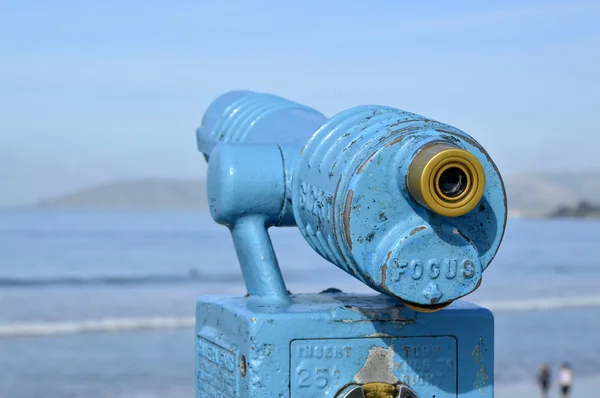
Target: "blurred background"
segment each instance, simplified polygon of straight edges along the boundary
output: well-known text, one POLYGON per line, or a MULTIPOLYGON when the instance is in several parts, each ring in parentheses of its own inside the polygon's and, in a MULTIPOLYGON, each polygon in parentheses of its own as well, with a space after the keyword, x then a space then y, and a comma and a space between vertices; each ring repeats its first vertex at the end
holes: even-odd
MULTIPOLYGON (((237 1, 154 2, 150 1, 58 2, 0 1, 0 397, 182 397, 194 394, 193 314, 197 295, 216 293, 246 293, 227 229, 215 224, 207 213, 205 189, 206 163, 196 148, 195 131, 208 104, 225 91, 243 89, 273 93, 311 106, 330 116, 355 105, 380 104, 418 113, 460 128, 475 137, 488 151, 503 174, 509 197, 510 216, 503 244, 480 289, 468 299, 488 306, 496 312, 496 390, 499 398, 519 392, 533 397, 538 369, 546 361, 555 375, 561 362, 570 361, 575 373, 574 397, 591 396, 600 385, 600 252, 600 158, 598 154, 600 112, 600 3, 591 1, 316 2, 237 1)), ((315 255, 295 229, 272 231, 284 275, 293 292, 314 292, 333 286, 352 292, 369 289, 315 255)))

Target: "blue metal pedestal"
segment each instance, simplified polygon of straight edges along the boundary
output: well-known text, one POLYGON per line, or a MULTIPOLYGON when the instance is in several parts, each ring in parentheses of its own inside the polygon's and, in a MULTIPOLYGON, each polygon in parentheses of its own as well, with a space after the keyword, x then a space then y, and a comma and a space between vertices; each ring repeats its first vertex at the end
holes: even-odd
POLYGON ((197 304, 196 345, 197 397, 249 398, 278 397, 302 398, 333 397, 347 385, 377 382, 406 385, 418 392, 420 398, 479 397, 493 397, 493 317, 490 311, 461 301, 454 302, 446 310, 430 313, 419 313, 404 307, 398 300, 382 295, 362 295, 337 293, 291 295, 289 304, 269 304, 259 299, 248 297, 202 297, 197 304))

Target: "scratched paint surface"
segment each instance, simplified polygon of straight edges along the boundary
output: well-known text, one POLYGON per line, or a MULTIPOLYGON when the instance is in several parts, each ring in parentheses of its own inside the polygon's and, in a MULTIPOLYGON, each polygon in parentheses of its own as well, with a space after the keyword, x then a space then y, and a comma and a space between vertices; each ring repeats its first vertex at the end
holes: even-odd
MULTIPOLYGON (((274 95, 248 92, 231 92, 220 97, 209 107, 197 132, 198 148, 209 158, 208 189, 210 207, 216 221, 232 228, 253 217, 257 229, 272 226, 297 226, 309 245, 324 258, 377 291, 420 305, 441 305, 469 294, 479 286, 483 273, 499 248, 506 222, 506 197, 500 174, 484 149, 468 134, 449 125, 409 112, 389 107, 370 105, 351 108, 328 119, 316 110, 274 95), (471 152, 483 166, 486 182, 483 198, 475 209, 460 217, 443 217, 416 203, 409 193, 406 181, 409 166, 419 150, 432 142, 440 142, 471 152), (221 162, 225 152, 229 161, 221 162)), ((283 298, 286 290, 273 254, 270 240, 262 239, 253 246, 245 243, 250 238, 233 233, 249 292, 283 298), (250 260, 259 258, 263 261, 252 266, 250 260)))
POLYGON ((351 381, 361 384, 377 381, 392 384, 401 383, 418 390, 422 397, 457 397, 456 378, 457 373, 456 340, 452 337, 431 337, 427 338, 402 338, 388 339, 384 338, 301 340, 294 340, 291 345, 291 398, 306 398, 334 396, 341 387, 351 381))
MULTIPOLYGON (((382 295, 360 295, 337 293, 291 295, 289 303, 269 303, 249 297, 205 297, 198 300, 196 333, 208 342, 202 344, 212 348, 211 361, 201 360, 195 366, 208 366, 202 375, 213 375, 207 388, 219 387, 230 391, 228 380, 238 377, 237 391, 240 398, 279 397, 283 398, 322 397, 334 397, 336 392, 347 384, 377 381, 407 384, 416 390, 422 398, 442 398, 453 397, 466 398, 493 397, 493 318, 488 311, 466 303, 456 302, 445 310, 434 313, 417 313, 400 304, 396 299, 382 295), (239 364, 241 356, 245 357, 246 371, 243 377, 239 364), (220 367, 215 365, 216 352, 223 357, 220 367), (237 364, 231 373, 231 363, 237 364)), ((214 396, 197 387, 197 398, 206 398, 214 396)))
POLYGON ((230 396, 233 392, 241 397, 299 397, 333 396, 338 389, 349 382, 400 382, 416 388, 422 397, 474 397, 474 393, 491 396, 493 359, 492 352, 467 362, 473 346, 493 343, 493 319, 486 310, 456 304, 453 309, 433 314, 415 314, 397 300, 428 306, 449 303, 474 291, 501 243, 506 221, 506 197, 500 174, 483 148, 470 136, 455 128, 419 115, 386 106, 358 106, 327 119, 315 110, 272 95, 243 92, 225 94, 212 104, 197 131, 198 145, 208 161, 208 198, 213 219, 230 228, 249 295, 244 298, 202 298, 197 307, 197 334, 207 342, 198 345, 199 353, 219 347, 225 358, 233 358, 225 351, 231 347, 246 359, 237 392, 226 382, 241 372, 199 356, 199 397, 230 396), (474 209, 460 217, 443 217, 418 204, 412 197, 406 183, 409 168, 419 151, 434 141, 470 152, 485 169, 486 183, 482 199, 474 209), (373 298, 331 293, 323 295, 288 295, 266 228, 275 226, 297 226, 308 244, 324 258, 384 295, 373 298))
POLYGON ((468 294, 478 287, 483 273, 498 249, 504 229, 506 216, 505 195, 500 175, 484 150, 467 134, 452 127, 409 112, 382 106, 362 106, 345 111, 331 118, 310 140, 296 163, 293 188, 302 199, 293 205, 299 228, 314 249, 327 259, 374 289, 410 302, 426 305, 448 302, 468 294), (414 202, 407 190, 406 180, 409 164, 421 147, 435 141, 447 142, 473 153, 483 165, 487 180, 484 196, 478 207, 464 216, 452 218, 439 216, 414 202))

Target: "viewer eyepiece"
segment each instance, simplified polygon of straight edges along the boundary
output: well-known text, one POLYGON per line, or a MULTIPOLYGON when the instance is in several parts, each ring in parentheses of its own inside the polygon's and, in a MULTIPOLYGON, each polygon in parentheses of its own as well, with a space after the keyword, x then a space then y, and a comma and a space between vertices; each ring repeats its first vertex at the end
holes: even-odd
POLYGON ((474 155, 467 151, 450 144, 441 142, 434 142, 426 145, 416 154, 409 167, 408 174, 408 190, 415 201, 437 214, 448 217, 456 217, 464 215, 473 209, 482 198, 485 186, 485 175, 482 165, 474 155))
POLYGON ((441 173, 437 182, 437 186, 441 194, 447 197, 451 198, 455 198, 459 196, 467 189, 468 185, 467 175, 460 168, 456 167, 450 167, 441 173))

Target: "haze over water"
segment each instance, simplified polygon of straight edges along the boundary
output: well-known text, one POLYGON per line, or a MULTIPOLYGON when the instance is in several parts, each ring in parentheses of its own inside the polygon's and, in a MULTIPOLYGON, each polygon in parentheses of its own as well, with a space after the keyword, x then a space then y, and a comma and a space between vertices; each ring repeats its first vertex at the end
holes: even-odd
MULTIPOLYGON (((19 323, 90 320, 102 318, 120 318, 193 316, 196 298, 203 294, 245 294, 244 287, 229 233, 226 228, 216 225, 206 213, 114 213, 3 211, 0 215, 0 324, 5 325, 19 323)), ((15 397, 48 396, 125 397, 192 396, 194 383, 194 337, 192 328, 179 330, 81 334, 60 336, 0 338, 0 370, 0 396, 15 397)), ((501 250, 484 275, 483 284, 477 292, 468 297, 469 301, 492 303, 544 298, 565 299, 596 295, 600 281, 600 260, 594 255, 600 236, 600 221, 542 221, 510 219, 501 250)), ((556 366, 564 360, 570 360, 578 377, 597 375, 600 361, 595 354, 600 351, 600 308, 544 311, 497 312, 496 317, 496 384, 502 386, 509 382, 530 382, 539 365, 547 361, 556 366)), ((319 257, 306 243, 296 229, 272 229, 275 246, 286 281, 292 293, 317 292, 332 286, 347 291, 370 292, 368 288, 319 257)))

